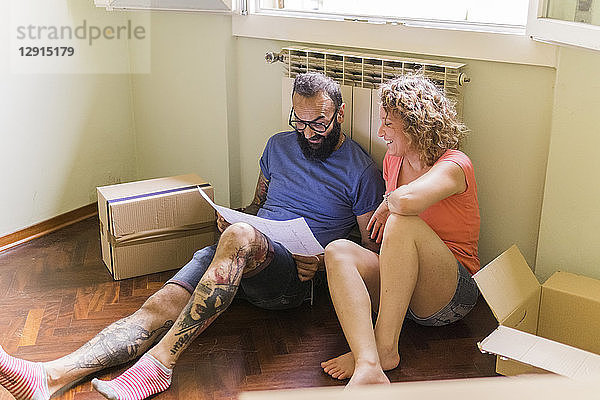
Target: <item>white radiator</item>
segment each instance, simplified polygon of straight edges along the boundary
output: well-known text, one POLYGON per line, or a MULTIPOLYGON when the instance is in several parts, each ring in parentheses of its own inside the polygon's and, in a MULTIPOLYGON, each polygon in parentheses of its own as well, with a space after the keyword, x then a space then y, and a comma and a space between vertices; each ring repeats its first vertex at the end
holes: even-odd
POLYGON ((345 115, 342 131, 347 134, 367 151, 373 158, 380 168, 386 149, 385 143, 377 135, 379 124, 379 110, 377 89, 380 84, 396 76, 415 71, 420 71, 440 87, 444 89, 446 96, 455 101, 458 114, 462 115, 463 102, 461 87, 468 80, 463 72, 466 64, 441 61, 394 57, 383 57, 378 55, 301 47, 284 47, 279 54, 267 53, 267 61, 281 61, 285 67, 282 85, 282 129, 289 130, 288 121, 291 105, 291 95, 294 79, 297 74, 309 71, 319 71, 331 77, 341 85, 343 100, 346 104, 345 115))

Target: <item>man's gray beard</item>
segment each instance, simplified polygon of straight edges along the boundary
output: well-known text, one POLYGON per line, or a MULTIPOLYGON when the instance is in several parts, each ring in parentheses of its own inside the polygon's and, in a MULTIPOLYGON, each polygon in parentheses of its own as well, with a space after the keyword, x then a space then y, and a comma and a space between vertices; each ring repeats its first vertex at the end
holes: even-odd
POLYGON ((313 148, 305 137, 303 133, 296 132, 298 143, 305 157, 310 160, 324 161, 332 154, 339 141, 341 133, 341 125, 337 120, 333 122, 333 127, 329 134, 325 137, 318 148, 313 148))

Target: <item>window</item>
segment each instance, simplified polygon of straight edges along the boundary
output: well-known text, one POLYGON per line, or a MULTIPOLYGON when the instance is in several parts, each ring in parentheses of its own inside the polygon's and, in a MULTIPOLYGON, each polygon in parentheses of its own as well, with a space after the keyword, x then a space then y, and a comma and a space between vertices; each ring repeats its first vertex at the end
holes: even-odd
POLYGON ((393 0, 372 0, 368 1, 352 0, 260 0, 256 11, 278 11, 335 16, 366 17, 375 19, 407 21, 431 21, 518 26, 525 27, 527 20, 528 0, 416 0, 409 1, 393 0))
POLYGON ((565 21, 583 23, 596 25, 600 25, 600 10, 597 6, 593 7, 594 0, 585 0, 569 1, 567 2, 563 0, 549 0, 545 7, 546 13, 545 17, 547 18, 565 21))
POLYGON ((344 47, 401 53, 514 63, 552 67, 556 67, 557 53, 556 46, 533 40, 525 34, 530 0, 320 0, 240 0, 240 9, 232 16, 232 31, 235 36, 303 43, 324 47, 344 47))
POLYGON ((536 39, 545 41, 572 45, 600 50, 600 3, 596 0, 531 0, 527 29, 527 34, 536 39))

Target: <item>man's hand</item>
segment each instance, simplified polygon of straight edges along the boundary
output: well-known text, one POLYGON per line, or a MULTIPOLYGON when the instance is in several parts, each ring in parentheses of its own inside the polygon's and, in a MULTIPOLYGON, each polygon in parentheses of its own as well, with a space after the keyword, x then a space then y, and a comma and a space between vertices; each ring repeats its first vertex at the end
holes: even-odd
POLYGON ((295 260, 299 278, 301 282, 307 281, 313 278, 316 272, 324 269, 324 255, 314 255, 312 256, 296 254, 292 254, 292 256, 295 260))
POLYGON ((217 211, 217 218, 216 223, 217 221, 217 227, 220 232, 223 233, 223 232, 227 227, 231 225, 229 222, 227 222, 217 211))
POLYGON ((383 236, 384 228, 390 212, 384 200, 375 211, 371 217, 367 225, 367 230, 371 232, 370 238, 376 241, 376 243, 381 243, 383 236))

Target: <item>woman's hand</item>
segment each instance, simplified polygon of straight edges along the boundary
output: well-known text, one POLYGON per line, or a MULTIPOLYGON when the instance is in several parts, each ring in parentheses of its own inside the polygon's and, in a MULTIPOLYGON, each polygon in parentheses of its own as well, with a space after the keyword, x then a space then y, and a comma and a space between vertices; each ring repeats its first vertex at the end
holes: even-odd
POLYGON ((223 233, 223 232, 227 227, 231 225, 229 222, 227 222, 217 211, 217 218, 216 223, 217 221, 217 227, 220 232, 223 233))
POLYGON ((292 254, 296 264, 299 279, 303 282, 312 279, 317 271, 324 269, 324 259, 323 255, 314 255, 310 256, 308 255, 292 254))
POLYGON ((384 228, 387 220, 390 214, 388 207, 384 200, 375 211, 371 217, 367 225, 367 230, 371 232, 370 237, 373 241, 374 239, 376 243, 381 243, 383 236, 384 228))

